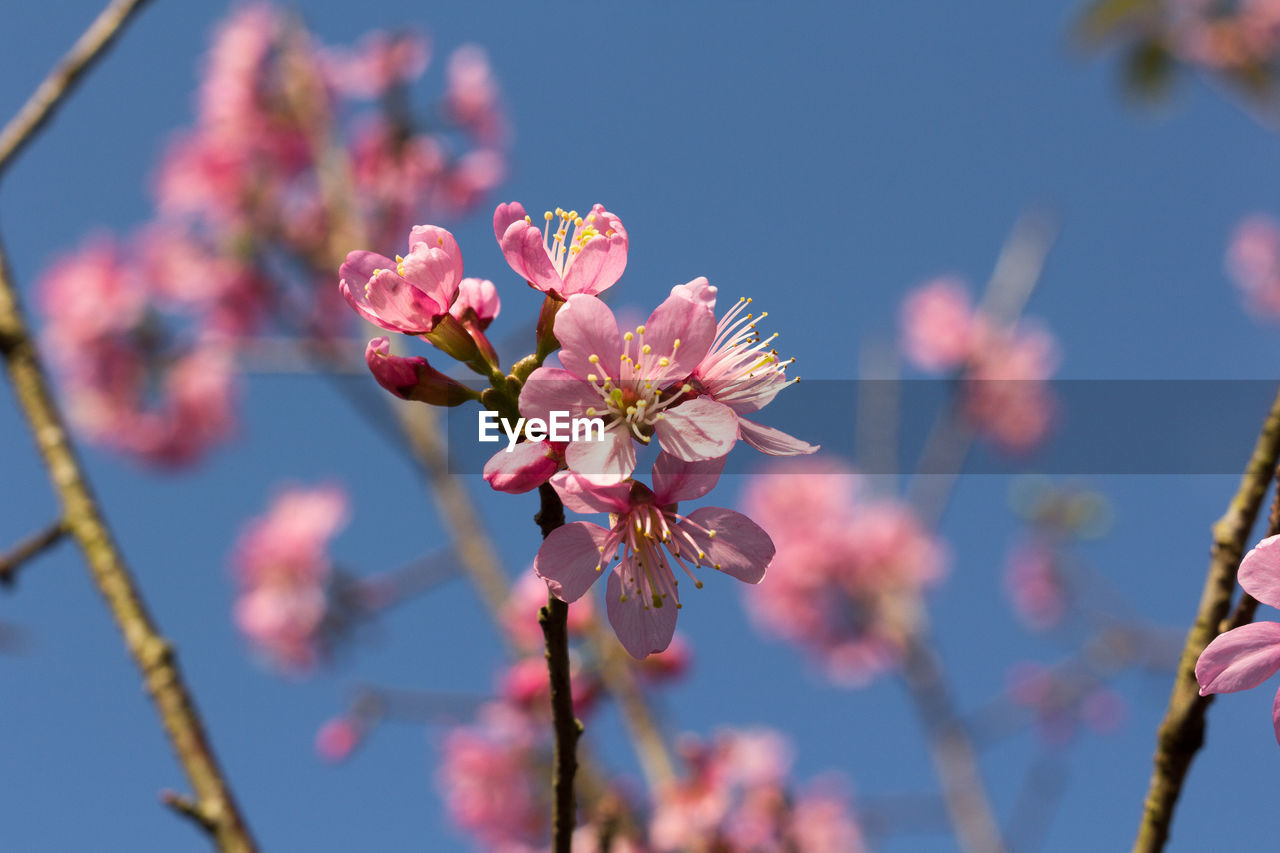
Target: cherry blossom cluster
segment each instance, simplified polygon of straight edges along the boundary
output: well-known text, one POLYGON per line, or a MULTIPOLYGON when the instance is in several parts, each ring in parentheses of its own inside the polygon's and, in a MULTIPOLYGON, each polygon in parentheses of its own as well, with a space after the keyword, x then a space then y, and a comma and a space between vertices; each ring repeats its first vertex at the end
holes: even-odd
MULTIPOLYGON (((680 753, 686 769, 682 776, 657 792, 647 807, 621 792, 613 796, 624 813, 606 833, 601 818, 586 821, 574 834, 573 850, 598 851, 601 836, 608 834, 612 850, 648 853, 683 851, 730 853, 826 853, 831 850, 852 853, 865 849, 862 833, 851 809, 847 783, 837 774, 829 774, 797 788, 790 779, 791 749, 783 735, 767 729, 725 729, 708 742, 690 736, 681 740, 680 753)), ((483 707, 473 723, 451 729, 443 739, 438 781, 452 823, 488 850, 546 851, 549 834, 544 805, 548 795, 550 748, 541 726, 507 705, 493 704, 483 707)))
POLYGON ((99 235, 52 265, 39 284, 39 301, 46 319, 45 344, 62 377, 71 417, 88 438, 150 462, 175 465, 191 462, 234 433, 236 407, 234 365, 249 338, 275 332, 324 342, 343 330, 346 318, 331 284, 331 271, 344 246, 362 238, 384 242, 423 215, 453 215, 473 207, 503 176, 507 133, 498 90, 482 51, 472 45, 457 49, 446 61, 446 91, 427 117, 412 108, 410 88, 430 59, 430 44, 422 35, 373 33, 352 49, 321 46, 294 17, 262 2, 239 6, 217 31, 203 65, 194 122, 173 136, 154 178, 155 219, 125 238, 99 235))
POLYGON ((906 644, 918 626, 923 593, 940 579, 947 563, 943 546, 927 531, 909 507, 896 499, 871 495, 856 472, 833 460, 816 459, 775 465, 749 482, 744 495, 744 509, 766 529, 776 547, 768 590, 749 590, 745 595, 749 613, 764 631, 793 643, 809 653, 834 682, 858 687, 899 663, 906 644))
POLYGON ((484 469, 485 480, 496 490, 518 494, 549 483, 571 512, 609 515, 608 527, 580 520, 551 531, 533 565, 553 594, 567 602, 577 601, 608 568, 607 616, 625 649, 638 660, 669 647, 681 601, 677 569, 701 588, 695 570, 708 567, 752 584, 760 582, 775 550, 767 535, 746 516, 728 509, 702 508, 685 514, 677 505, 704 497, 716 486, 727 456, 739 439, 769 455, 810 454, 818 448, 754 420, 758 412, 794 381, 785 375, 788 365, 756 330, 759 321, 744 298, 716 320, 717 290, 703 277, 675 287, 644 323, 625 330, 599 295, 621 279, 630 239, 620 218, 598 203, 583 215, 574 210, 547 211, 538 224, 517 201, 498 205, 493 220, 495 237, 509 266, 543 297, 534 352, 504 371, 485 330, 501 308, 497 288, 488 280, 465 278, 461 249, 451 232, 432 224, 412 227, 405 252, 392 257, 372 251, 351 251, 339 271, 339 290, 357 314, 381 329, 423 339, 490 382, 481 392, 437 369, 423 356, 397 354, 386 336, 372 339, 366 350, 367 365, 380 385, 401 398, 450 407, 474 400, 509 422, 550 424, 554 413, 599 420, 602 430, 563 440, 525 433, 523 442, 497 452, 484 469), (639 450, 658 445, 649 486, 635 478, 639 450), (560 367, 543 364, 555 352, 560 367))
POLYGON ((1002 448, 1016 452, 1028 451, 1040 443, 1051 428, 1056 402, 1046 382, 1059 362, 1056 344, 1047 331, 1031 322, 1008 326, 974 305, 962 280, 944 276, 922 284, 907 296, 901 308, 902 348, 908 360, 922 371, 958 376, 962 384, 961 411, 978 432, 1002 448))
POLYGON ((1165 81, 1177 62, 1221 76, 1251 96, 1266 97, 1280 62, 1280 4, 1272 0, 1153 0, 1141 3, 1125 3, 1114 0, 1094 0, 1082 28, 1086 36, 1095 41, 1117 41, 1127 46, 1127 70, 1132 82, 1141 88, 1157 90, 1165 81))

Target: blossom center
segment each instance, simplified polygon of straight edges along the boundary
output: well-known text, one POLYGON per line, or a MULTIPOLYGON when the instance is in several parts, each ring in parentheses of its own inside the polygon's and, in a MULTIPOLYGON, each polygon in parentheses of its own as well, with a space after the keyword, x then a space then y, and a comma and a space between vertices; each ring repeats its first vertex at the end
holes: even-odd
POLYGON ((599 396, 603 408, 589 407, 585 413, 589 416, 606 416, 606 429, 617 427, 626 428, 641 442, 648 443, 656 423, 665 416, 663 411, 681 400, 694 389, 687 383, 672 393, 661 388, 657 380, 670 365, 681 345, 681 339, 674 339, 668 352, 658 352, 645 342, 646 327, 641 325, 623 335, 624 348, 616 370, 611 376, 610 368, 602 363, 598 354, 591 354, 588 359, 594 370, 585 377, 599 396))

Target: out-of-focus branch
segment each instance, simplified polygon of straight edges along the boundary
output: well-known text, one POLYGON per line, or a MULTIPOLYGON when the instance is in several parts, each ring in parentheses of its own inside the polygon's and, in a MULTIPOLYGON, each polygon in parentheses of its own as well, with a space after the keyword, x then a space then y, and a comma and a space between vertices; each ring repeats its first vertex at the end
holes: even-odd
POLYGON ((139 668, 166 731, 195 792, 195 801, 212 836, 223 851, 241 853, 257 850, 208 741, 196 706, 186 687, 171 644, 158 632, 145 608, 139 589, 105 522, 67 434, 67 430, 17 302, 17 295, 4 254, 0 249, 0 349, 20 406, 25 414, 61 503, 65 529, 81 548, 93 578, 124 636, 126 647, 139 668))
POLYGON ((942 788, 942 796, 960 847, 967 853, 1003 853, 1005 846, 990 806, 974 749, 945 684, 936 652, 928 645, 921 630, 909 641, 903 663, 903 677, 924 726, 929 746, 942 788))
POLYGON ((0 585, 9 586, 13 584, 20 569, 30 560, 57 544, 67 533, 66 525, 61 519, 22 541, 8 552, 0 556, 0 585))
MULTIPOLYGON (((549 593, 548 604, 540 610, 539 621, 545 638, 555 742, 553 768, 552 850, 556 853, 571 853, 573 833, 576 825, 576 801, 574 789, 574 779, 577 769, 577 743, 583 731, 582 723, 574 717, 568 648, 568 604, 549 593)), ((557 493, 548 483, 539 487, 540 509, 535 518, 544 539, 565 523, 564 507, 557 493)))
POLYGON ((52 116, 70 91, 120 34, 123 28, 147 0, 113 0, 102 11, 32 94, 16 114, 0 132, 0 175, 2 175, 14 157, 52 116))
MULTIPOLYGON (((1280 460, 1280 395, 1278 391, 1238 487, 1224 515, 1214 524, 1210 563, 1196 616, 1185 642, 1167 709, 1159 730, 1153 771, 1133 851, 1145 853, 1162 850, 1168 839, 1172 819, 1183 784, 1193 758, 1203 744, 1206 712, 1213 696, 1200 696, 1194 669, 1200 654, 1220 632, 1250 621, 1256 604, 1248 595, 1243 596, 1232 619, 1226 620, 1236 582, 1236 575, 1267 490, 1280 460)), ((1269 525, 1268 536, 1280 532, 1280 492, 1269 525)))
MULTIPOLYGON (((131 573, 104 520, 67 433, 66 427, 19 305, 17 293, 5 256, 0 246, 0 351, 9 377, 60 500, 66 533, 79 544, 92 576, 124 636, 126 647, 139 669, 176 754, 196 794, 183 800, 223 853, 251 853, 257 849, 209 743, 201 719, 182 677, 172 645, 155 629, 131 573)), ((146 0, 115 0, 106 7, 0 133, 0 174, 54 113, 75 84, 108 47, 146 0)))

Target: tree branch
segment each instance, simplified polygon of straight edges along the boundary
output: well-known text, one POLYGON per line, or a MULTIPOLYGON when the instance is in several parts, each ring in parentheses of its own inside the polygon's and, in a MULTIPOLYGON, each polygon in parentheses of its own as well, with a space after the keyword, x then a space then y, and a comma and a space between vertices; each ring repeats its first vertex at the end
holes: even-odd
MULTIPOLYGON (((1201 697, 1193 669, 1201 653, 1220 631, 1251 620, 1256 602, 1244 595, 1232 620, 1225 622, 1235 586, 1237 571, 1280 456, 1280 392, 1273 403, 1236 492, 1223 516, 1214 524, 1211 560, 1195 620, 1186 638, 1165 717, 1159 729, 1153 771, 1135 844, 1134 853, 1151 853, 1164 849, 1175 809, 1189 766, 1204 740, 1206 712, 1213 696, 1201 697)), ((1280 505, 1272 511, 1271 533, 1275 533, 1280 512, 1280 505)))
POLYGON ((1003 853, 1005 846, 988 801, 975 752, 945 684, 937 655, 926 643, 922 630, 917 630, 916 635, 909 640, 903 664, 904 681, 923 722, 930 749, 941 784, 943 799, 960 846, 967 853, 1003 853))
POLYGON ((17 573, 25 563, 57 544, 68 532, 65 524, 61 519, 22 541, 7 553, 0 555, 0 586, 10 586, 15 582, 17 573))
MULTIPOLYGON (((577 769, 576 745, 584 729, 574 715, 571 687, 567 624, 568 604, 549 594, 548 603, 540 612, 539 619, 546 643, 555 743, 553 767, 553 853, 571 853, 572 837, 576 822, 574 779, 577 769)), ((545 483, 539 487, 540 509, 535 518, 544 539, 565 523, 564 507, 553 487, 545 483)))
POLYGON ((201 811, 212 823, 211 835, 224 853, 246 853, 257 850, 206 737, 202 721, 183 680, 170 643, 156 629, 146 609, 134 579, 107 526, 67 434, 65 423, 54 401, 51 388, 18 304, 16 292, 4 253, 0 247, 0 338, 5 366, 61 503, 66 531, 80 546, 93 578, 123 634, 127 649, 138 667, 177 756, 194 789, 201 811))
POLYGON ((103 10, 52 70, 0 133, 0 176, 4 172, 17 153, 30 142, 36 133, 52 116, 70 91, 119 35, 132 17, 148 0, 112 0, 103 10))

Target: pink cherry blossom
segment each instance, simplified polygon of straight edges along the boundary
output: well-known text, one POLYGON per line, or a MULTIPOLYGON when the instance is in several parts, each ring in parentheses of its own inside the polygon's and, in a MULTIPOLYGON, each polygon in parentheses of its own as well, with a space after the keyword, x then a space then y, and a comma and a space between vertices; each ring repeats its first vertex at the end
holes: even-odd
POLYGON ((974 348, 974 310, 967 291, 961 279, 951 276, 944 276, 922 284, 912 291, 903 302, 901 313, 902 345, 907 358, 918 367, 927 371, 950 371, 958 369, 968 360, 974 348))
POLYGON ((412 335, 428 334, 446 316, 457 295, 463 272, 462 255, 455 238, 446 230, 430 224, 413 227, 409 240, 409 255, 392 260, 376 253, 365 251, 350 252, 340 270, 340 291, 353 309, 368 321, 385 329, 412 335))
POLYGON ((231 559, 238 587, 235 615, 236 624, 259 650, 278 666, 297 673, 310 669, 318 658, 322 627, 327 611, 327 587, 332 574, 332 563, 327 551, 329 540, 346 523, 347 497, 335 485, 310 488, 293 488, 279 495, 266 513, 249 523, 239 538, 231 559))
POLYGON ((536 782, 545 776, 537 771, 541 761, 539 727, 526 715, 506 705, 497 703, 484 706, 474 724, 453 729, 444 738, 438 773, 438 784, 453 823, 476 838, 488 849, 507 849, 504 845, 527 845, 531 848, 541 843, 547 831, 543 796, 550 796, 536 782))
POLYGON ((562 299, 577 294, 597 295, 617 282, 625 268, 628 244, 627 234, 620 219, 597 203, 584 219, 575 212, 557 208, 555 215, 548 211, 544 214, 544 227, 535 226, 519 202, 499 204, 494 214, 494 231, 508 264, 533 287, 562 299))
POLYGON ((390 353, 390 341, 383 336, 369 341, 366 350, 366 362, 371 372, 380 385, 400 398, 419 401, 432 405, 452 407, 474 398, 474 393, 456 381, 431 367, 427 359, 421 356, 407 357, 395 356, 390 353))
POLYGON ((564 466, 565 443, 545 441, 525 441, 517 444, 509 453, 505 447, 494 453, 483 469, 483 478, 496 491, 512 494, 523 494, 545 483, 564 466))
POLYGON ((506 140, 507 133, 506 120, 501 107, 498 87, 487 55, 483 48, 474 44, 464 44, 455 49, 446 63, 446 90, 444 98, 444 109, 455 122, 469 131, 479 140, 487 144, 500 144, 506 140))
MULTIPOLYGON (((776 351, 768 348, 777 335, 762 340, 756 332, 756 325, 767 316, 767 311, 758 317, 742 313, 753 300, 741 298, 718 322, 712 346, 687 380, 695 393, 729 407, 736 416, 739 437, 755 448, 769 455, 784 456, 815 453, 819 448, 777 430, 748 420, 744 415, 758 411, 774 399, 779 392, 799 379, 786 379, 785 368, 795 360, 780 361, 776 351)), ((705 278, 699 278, 684 286, 693 296, 694 301, 714 305, 717 289, 709 284, 705 278)))
POLYGON ((702 585, 689 568, 710 567, 752 584, 761 582, 775 549, 765 532, 743 514, 720 508, 702 508, 685 515, 676 510, 677 501, 699 499, 713 488, 723 467, 723 459, 689 463, 663 452, 654 464, 652 489, 634 481, 602 486, 581 475, 566 470, 550 480, 567 508, 580 513, 611 513, 610 529, 587 522, 573 522, 551 532, 540 549, 533 566, 555 595, 566 602, 576 601, 588 590, 621 547, 623 553, 609 577, 606 602, 608 618, 625 650, 638 660, 667 648, 673 637, 679 603, 675 566, 684 571, 699 589, 702 585))
POLYGON ((1006 591, 1019 618, 1030 627, 1041 631, 1053 627, 1061 621, 1066 605, 1064 582, 1058 567, 1058 555, 1048 541, 1037 538, 1019 544, 1011 552, 1007 560, 1004 583, 1006 591))
MULTIPOLYGON (((548 602, 548 584, 530 568, 522 573, 513 586, 501 613, 501 620, 508 636, 518 649, 527 654, 541 653, 545 647, 545 639, 538 621, 539 612, 548 602)), ((584 598, 576 607, 570 608, 567 618, 567 629, 571 639, 580 637, 595 617, 593 601, 584 598)))
POLYGON ((406 85, 424 73, 430 59, 431 50, 428 38, 420 33, 407 32, 393 34, 376 30, 363 36, 354 49, 326 51, 323 56, 328 80, 338 91, 351 96, 369 99, 381 97, 394 87, 406 85))
POLYGON ((942 547, 925 529, 908 506, 894 499, 869 496, 854 471, 828 458, 778 464, 751 479, 743 499, 746 510, 770 535, 778 549, 771 566, 769 583, 745 593, 749 612, 762 630, 796 644, 813 655, 832 680, 857 687, 896 665, 915 626, 924 591, 941 577, 946 560, 942 547))
POLYGON ((359 744, 364 734, 359 721, 353 718, 344 716, 327 721, 317 732, 315 743, 316 750, 320 757, 330 762, 340 762, 349 757, 359 744))
POLYGON ((559 357, 563 369, 541 367, 532 373, 522 389, 518 403, 522 416, 548 419, 552 411, 568 411, 571 417, 601 417, 605 422, 605 439, 571 441, 565 453, 569 468, 603 482, 620 482, 634 471, 636 455, 633 439, 647 444, 655 435, 664 451, 690 462, 725 457, 737 440, 737 417, 731 408, 708 398, 687 399, 693 387, 684 381, 704 358, 715 336, 715 319, 702 290, 681 284, 636 330, 620 333, 614 313, 597 297, 573 295, 556 316, 554 329, 561 346, 559 357))
POLYGON ((474 327, 483 332, 500 313, 500 301, 496 288, 492 282, 486 279, 464 278, 460 283, 457 297, 450 309, 450 313, 460 322, 469 327, 474 327))
MULTIPOLYGON (((1256 622, 1235 628, 1214 638, 1201 654, 1196 664, 1195 672, 1202 696, 1219 693, 1231 693, 1256 687, 1280 670, 1280 624, 1273 622, 1256 622)), ((1280 535, 1265 538, 1242 559, 1237 579, 1244 591, 1259 601, 1273 607, 1280 607, 1280 535)), ((1280 744, 1280 692, 1277 693, 1273 709, 1273 723, 1280 744)))
POLYGON ((1273 319, 1280 318, 1280 223, 1265 214, 1254 214, 1238 224, 1231 238, 1226 260, 1228 272, 1243 295, 1250 310, 1260 316, 1273 319))

